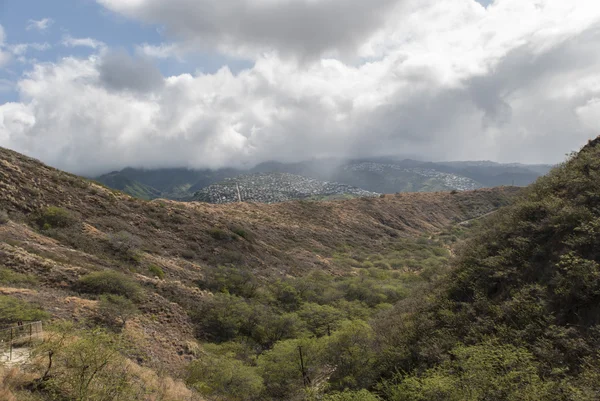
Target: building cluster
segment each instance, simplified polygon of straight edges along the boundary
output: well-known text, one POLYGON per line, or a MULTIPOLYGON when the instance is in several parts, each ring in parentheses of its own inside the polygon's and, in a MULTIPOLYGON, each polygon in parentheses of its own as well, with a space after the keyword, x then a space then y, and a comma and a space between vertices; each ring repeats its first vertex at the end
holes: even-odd
POLYGON ((219 183, 211 185, 202 189, 195 194, 194 200, 204 202, 222 204, 242 201, 243 202, 275 203, 301 199, 323 199, 341 197, 375 197, 379 194, 351 186, 333 182, 326 182, 287 173, 258 173, 229 178, 219 183))
POLYGON ((463 191, 473 190, 482 188, 482 185, 470 178, 450 173, 442 172, 437 170, 424 168, 408 168, 395 164, 368 162, 351 164, 344 167, 345 170, 354 172, 365 171, 378 173, 387 175, 394 172, 400 173, 415 174, 430 179, 435 179, 441 185, 449 189, 453 189, 463 191))

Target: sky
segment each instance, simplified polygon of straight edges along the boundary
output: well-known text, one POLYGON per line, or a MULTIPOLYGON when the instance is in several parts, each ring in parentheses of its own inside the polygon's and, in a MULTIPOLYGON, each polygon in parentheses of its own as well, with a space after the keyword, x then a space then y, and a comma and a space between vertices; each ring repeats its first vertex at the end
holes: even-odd
POLYGON ((221 0, 0 0, 0 145, 74 173, 92 175, 127 167, 171 167, 212 168, 249 166, 265 161, 292 162, 324 157, 365 157, 409 154, 427 160, 491 160, 501 162, 556 163, 600 132, 600 2, 583 0, 221 0))

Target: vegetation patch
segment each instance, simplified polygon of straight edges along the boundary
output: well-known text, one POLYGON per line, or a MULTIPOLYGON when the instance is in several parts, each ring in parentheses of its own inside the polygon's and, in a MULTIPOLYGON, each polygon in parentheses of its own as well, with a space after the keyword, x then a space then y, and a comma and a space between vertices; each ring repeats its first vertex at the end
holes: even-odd
POLYGON ((133 300, 138 299, 142 294, 142 288, 130 277, 112 270, 107 270, 98 272, 91 273, 80 278, 78 282, 78 288, 81 292, 96 295, 111 294, 121 296, 133 300))
POLYGON ((38 227, 43 230, 47 230, 59 228, 65 228, 74 225, 77 221, 76 217, 69 211, 59 207, 51 206, 44 209, 40 212, 35 220, 38 227))
POLYGON ((49 319, 50 315, 38 306, 10 296, 0 295, 0 326, 4 326, 14 324, 18 322, 29 322, 49 319))
POLYGON ((0 284, 11 285, 34 285, 38 283, 37 278, 33 275, 17 273, 10 269, 4 267, 0 267, 0 284))

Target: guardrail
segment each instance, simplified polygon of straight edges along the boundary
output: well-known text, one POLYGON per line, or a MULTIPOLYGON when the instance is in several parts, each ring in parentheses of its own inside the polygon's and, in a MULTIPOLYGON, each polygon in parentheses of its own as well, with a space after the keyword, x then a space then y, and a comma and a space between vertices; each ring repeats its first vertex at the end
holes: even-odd
POLYGON ((4 353, 8 354, 3 356, 9 361, 12 361, 13 357, 13 348, 17 345, 31 344, 35 340, 41 339, 43 332, 43 326, 41 321, 24 323, 12 327, 0 329, 0 350, 4 353))

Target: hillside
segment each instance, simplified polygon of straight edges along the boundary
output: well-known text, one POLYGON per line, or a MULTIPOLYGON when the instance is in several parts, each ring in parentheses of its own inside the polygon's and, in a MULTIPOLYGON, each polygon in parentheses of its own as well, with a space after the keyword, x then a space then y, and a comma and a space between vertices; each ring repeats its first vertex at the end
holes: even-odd
POLYGON ((128 178, 119 172, 113 172, 102 176, 97 179, 100 183, 109 187, 126 193, 137 198, 148 200, 159 198, 163 192, 149 186, 128 178))
POLYGON ((449 277, 441 282, 434 296, 400 303, 379 320, 378 327, 388 351, 383 370, 405 372, 394 376, 381 387, 389 400, 472 399, 517 400, 594 400, 600 399, 600 367, 598 361, 600 313, 600 255, 598 251, 600 212, 600 137, 587 145, 576 155, 528 188, 516 203, 489 218, 463 247, 449 277))
MULTIPOLYGON (((37 353, 35 372, 44 373, 49 349, 55 353, 53 376, 42 375, 35 400, 54 400, 52 394, 71 394, 80 375, 77 366, 68 365, 70 351, 84 356, 106 351, 115 360, 96 380, 98 388, 88 388, 89 394, 104 394, 118 376, 135 385, 126 391, 143 390, 170 400, 193 399, 192 390, 229 399, 288 399, 303 388, 295 370, 289 382, 269 376, 281 368, 268 356, 279 347, 307 337, 308 333, 337 332, 352 322, 362 325, 369 317, 410 294, 440 272, 449 256, 447 246, 457 240, 461 230, 441 233, 455 223, 476 218, 509 203, 518 190, 507 188, 456 193, 401 194, 333 202, 289 202, 272 205, 258 204, 212 205, 201 203, 181 203, 163 200, 143 201, 47 166, 14 152, 0 148, 0 309, 10 311, 1 324, 46 317, 78 323, 77 328, 52 328, 52 335, 37 353), (225 371, 249 376, 231 378, 241 387, 233 389, 218 381, 225 371), (329 316, 323 324, 313 320, 324 312, 329 316), (59 339, 76 335, 67 345, 59 339), (188 387, 177 381, 185 378, 188 387), (166 388, 156 383, 172 383, 166 388)), ((26 387, 11 384, 6 391, 25 391, 26 387)), ((330 378, 342 390, 345 378, 330 378)), ((123 399, 145 399, 138 395, 123 399)))
POLYGON ((360 197, 375 197, 380 195, 354 187, 333 182, 324 182, 296 175, 284 173, 256 173, 247 175, 242 175, 213 184, 200 190, 194 194, 192 200, 211 203, 229 203, 242 201, 247 202, 273 203, 304 199, 319 200, 327 200, 360 197))

